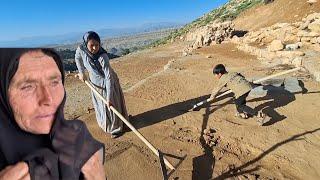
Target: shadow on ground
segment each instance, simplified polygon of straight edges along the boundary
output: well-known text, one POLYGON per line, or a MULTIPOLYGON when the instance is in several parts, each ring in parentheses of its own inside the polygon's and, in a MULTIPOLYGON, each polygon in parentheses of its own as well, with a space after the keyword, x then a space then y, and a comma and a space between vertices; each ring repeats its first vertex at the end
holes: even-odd
POLYGON ((210 95, 205 95, 200 97, 199 97, 180 102, 161 107, 157 109, 155 109, 138 114, 133 117, 132 123, 137 129, 152 125, 160 122, 163 121, 176 117, 188 112, 188 110, 192 109, 193 105, 208 98, 209 96, 210 95))
MULTIPOLYGON (((205 95, 199 97, 180 102, 172 104, 148 111, 135 115, 130 121, 137 129, 149 126, 169 119, 179 116, 193 110, 192 109, 193 105, 210 97, 210 95, 205 95)), ((232 96, 232 92, 231 94, 226 95, 219 98, 216 100, 218 101, 225 98, 230 97, 232 96)), ((209 104, 208 103, 203 105, 203 107, 207 106, 209 104)), ((214 112, 210 109, 210 113, 214 112)), ((214 109, 217 110, 217 108, 214 109)))
MULTIPOLYGON (((132 123, 137 129, 149 126, 181 115, 188 112, 192 109, 193 105, 208 98, 211 95, 206 95, 176 103, 172 104, 148 111, 142 113, 134 116, 131 121, 132 123)), ((297 93, 292 93, 286 90, 283 87, 265 86, 263 87, 268 90, 266 96, 252 99, 248 100, 248 102, 256 102, 263 101, 263 103, 255 107, 251 107, 256 111, 261 111, 271 117, 271 119, 265 126, 271 125, 282 120, 286 119, 286 116, 279 113, 275 110, 280 107, 284 107, 295 100, 295 94, 300 94, 301 92, 297 93)), ((201 108, 210 106, 215 108, 208 111, 209 115, 213 112, 229 104, 233 104, 232 98, 233 92, 226 95, 217 99, 210 103, 204 104, 201 108), (220 104, 216 103, 225 98, 230 98, 230 99, 226 102, 220 104)), ((320 91, 314 92, 310 92, 302 85, 302 94, 320 93, 320 91)))
POLYGON ((259 161, 270 153, 278 148, 283 145, 294 141, 302 140, 304 139, 303 136, 314 133, 320 130, 320 128, 319 128, 312 130, 301 133, 293 136, 289 138, 274 145, 261 154, 255 158, 245 163, 240 166, 230 170, 226 172, 215 178, 213 178, 218 180, 222 179, 225 179, 242 175, 254 172, 260 169, 259 165, 254 165, 256 166, 248 169, 246 168, 252 165, 253 165, 259 161))

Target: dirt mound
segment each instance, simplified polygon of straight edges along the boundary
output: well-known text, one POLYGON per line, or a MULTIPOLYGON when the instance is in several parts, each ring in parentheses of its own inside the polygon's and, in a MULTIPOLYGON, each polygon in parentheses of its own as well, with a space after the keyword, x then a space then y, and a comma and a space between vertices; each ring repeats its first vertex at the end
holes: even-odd
POLYGON ((283 23, 285 22, 290 23, 300 21, 309 14, 316 12, 320 12, 320 1, 317 2, 311 5, 305 0, 276 0, 270 4, 264 5, 262 4, 253 8, 249 9, 238 16, 234 21, 236 29, 241 30, 245 30, 249 31, 253 30, 257 30, 261 28, 270 26, 276 23, 283 23))

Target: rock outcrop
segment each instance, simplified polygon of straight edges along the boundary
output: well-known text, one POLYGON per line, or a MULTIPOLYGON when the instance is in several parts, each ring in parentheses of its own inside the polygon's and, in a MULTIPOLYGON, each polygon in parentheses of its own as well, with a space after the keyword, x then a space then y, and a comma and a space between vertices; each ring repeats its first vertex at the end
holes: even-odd
POLYGON ((212 44, 219 44, 226 40, 230 38, 234 30, 234 24, 230 21, 223 22, 219 22, 215 21, 215 22, 209 24, 194 31, 190 31, 185 37, 186 41, 190 41, 192 43, 186 47, 183 52, 184 57, 185 56, 189 54, 195 49, 197 49, 204 46, 208 46, 212 44))
MULTIPOLYGON (((313 13, 302 19, 302 21, 293 23, 277 23, 272 26, 260 29, 260 30, 247 33, 245 36, 240 38, 235 36, 230 40, 233 42, 238 44, 238 49, 242 50, 251 54, 256 55, 260 59, 267 64, 275 65, 278 64, 290 64, 296 66, 319 67, 320 63, 319 61, 315 61, 313 66, 310 66, 310 61, 306 66, 305 60, 309 58, 305 56, 310 56, 316 53, 307 53, 308 51, 320 53, 320 13, 313 13)), ((313 68, 308 71, 312 73, 316 80, 320 81, 317 74, 320 74, 320 69, 315 72, 313 68)))

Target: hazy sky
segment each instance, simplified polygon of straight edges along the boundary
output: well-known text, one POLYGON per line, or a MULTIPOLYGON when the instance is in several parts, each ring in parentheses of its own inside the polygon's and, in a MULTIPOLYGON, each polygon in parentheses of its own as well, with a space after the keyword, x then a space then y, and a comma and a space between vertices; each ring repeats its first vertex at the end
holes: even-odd
POLYGON ((92 30, 114 27, 129 27, 138 26, 146 23, 163 22, 172 22, 185 23, 190 22, 217 7, 227 2, 229 0, 113 0, 115 1, 107 0, 0 0, 0 41, 7 41, 19 39, 23 37, 55 35, 92 30))

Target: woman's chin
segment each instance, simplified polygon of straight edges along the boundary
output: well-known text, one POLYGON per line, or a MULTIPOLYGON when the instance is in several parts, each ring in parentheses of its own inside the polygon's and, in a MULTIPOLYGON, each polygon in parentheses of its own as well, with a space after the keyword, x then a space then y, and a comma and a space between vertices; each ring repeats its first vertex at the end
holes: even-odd
POLYGON ((49 124, 42 124, 44 125, 39 124, 38 126, 33 128, 28 131, 29 132, 35 134, 40 134, 38 135, 43 134, 43 135, 45 134, 49 134, 51 129, 52 124, 51 123, 49 124))

